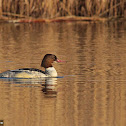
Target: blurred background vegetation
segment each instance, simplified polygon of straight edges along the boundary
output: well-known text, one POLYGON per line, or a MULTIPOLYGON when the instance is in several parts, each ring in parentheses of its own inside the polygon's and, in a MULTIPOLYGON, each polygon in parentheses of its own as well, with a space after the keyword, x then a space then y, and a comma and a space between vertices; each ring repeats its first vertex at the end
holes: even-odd
POLYGON ((95 16, 100 17, 125 17, 126 13, 126 4, 125 0, 0 0, 0 18, 7 18, 11 19, 14 18, 30 18, 28 17, 37 18, 52 18, 66 16, 74 16, 91 17, 95 16))

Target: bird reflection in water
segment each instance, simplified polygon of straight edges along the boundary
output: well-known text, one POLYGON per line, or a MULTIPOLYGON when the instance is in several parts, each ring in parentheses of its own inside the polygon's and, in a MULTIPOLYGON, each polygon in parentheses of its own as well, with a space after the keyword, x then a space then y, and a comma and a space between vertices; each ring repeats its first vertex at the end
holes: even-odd
POLYGON ((15 87, 30 87, 28 88, 33 87, 39 87, 43 86, 42 87, 41 91, 45 94, 45 97, 56 97, 57 93, 57 88, 56 90, 57 82, 57 78, 48 77, 48 78, 33 79, 27 79, 19 78, 21 79, 17 78, 19 79, 15 78, 0 78, 5 81, 6 81, 7 84, 11 84, 11 86, 13 85, 15 87))
POLYGON ((57 93, 57 87, 56 89, 57 83, 57 78, 46 78, 45 80, 45 84, 41 85, 45 87, 41 90, 44 92, 46 98, 47 97, 56 97, 57 93))

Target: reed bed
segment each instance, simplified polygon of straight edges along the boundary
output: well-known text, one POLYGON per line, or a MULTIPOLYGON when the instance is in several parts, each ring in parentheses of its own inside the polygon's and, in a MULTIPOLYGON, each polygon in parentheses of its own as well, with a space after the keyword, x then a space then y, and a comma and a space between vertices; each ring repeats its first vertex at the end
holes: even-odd
POLYGON ((50 19, 58 17, 72 16, 89 17, 103 17, 108 18, 112 17, 116 18, 122 16, 120 17, 124 17, 126 13, 126 4, 125 0, 0 0, 0 18, 13 19, 18 19, 22 18, 26 19, 31 18, 35 18, 50 19))

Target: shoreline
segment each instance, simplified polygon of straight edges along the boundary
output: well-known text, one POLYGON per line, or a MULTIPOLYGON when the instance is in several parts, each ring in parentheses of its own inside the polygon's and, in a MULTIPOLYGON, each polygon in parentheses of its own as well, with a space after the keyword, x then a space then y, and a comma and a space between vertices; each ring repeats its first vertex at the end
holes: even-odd
POLYGON ((74 16, 63 16, 64 17, 49 18, 51 19, 41 18, 31 18, 31 17, 29 18, 11 19, 4 17, 6 18, 2 17, 4 18, 0 18, 0 22, 15 23, 44 23, 59 22, 74 22, 78 21, 89 22, 104 22, 114 20, 119 20, 121 19, 126 20, 126 18, 122 17, 111 17, 107 18, 101 17, 103 18, 95 16, 91 17, 74 16))

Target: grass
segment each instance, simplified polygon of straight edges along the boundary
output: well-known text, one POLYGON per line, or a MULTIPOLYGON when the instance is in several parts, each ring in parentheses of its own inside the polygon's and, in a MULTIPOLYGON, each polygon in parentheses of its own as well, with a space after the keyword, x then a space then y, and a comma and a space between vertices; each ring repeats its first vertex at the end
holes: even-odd
POLYGON ((0 18, 4 17, 9 19, 32 18, 43 18, 48 19, 57 17, 68 16, 72 16, 91 17, 95 17, 93 16, 102 17, 107 17, 105 18, 114 17, 123 17, 126 12, 126 4, 125 0, 1 0, 0 3, 0 18))

